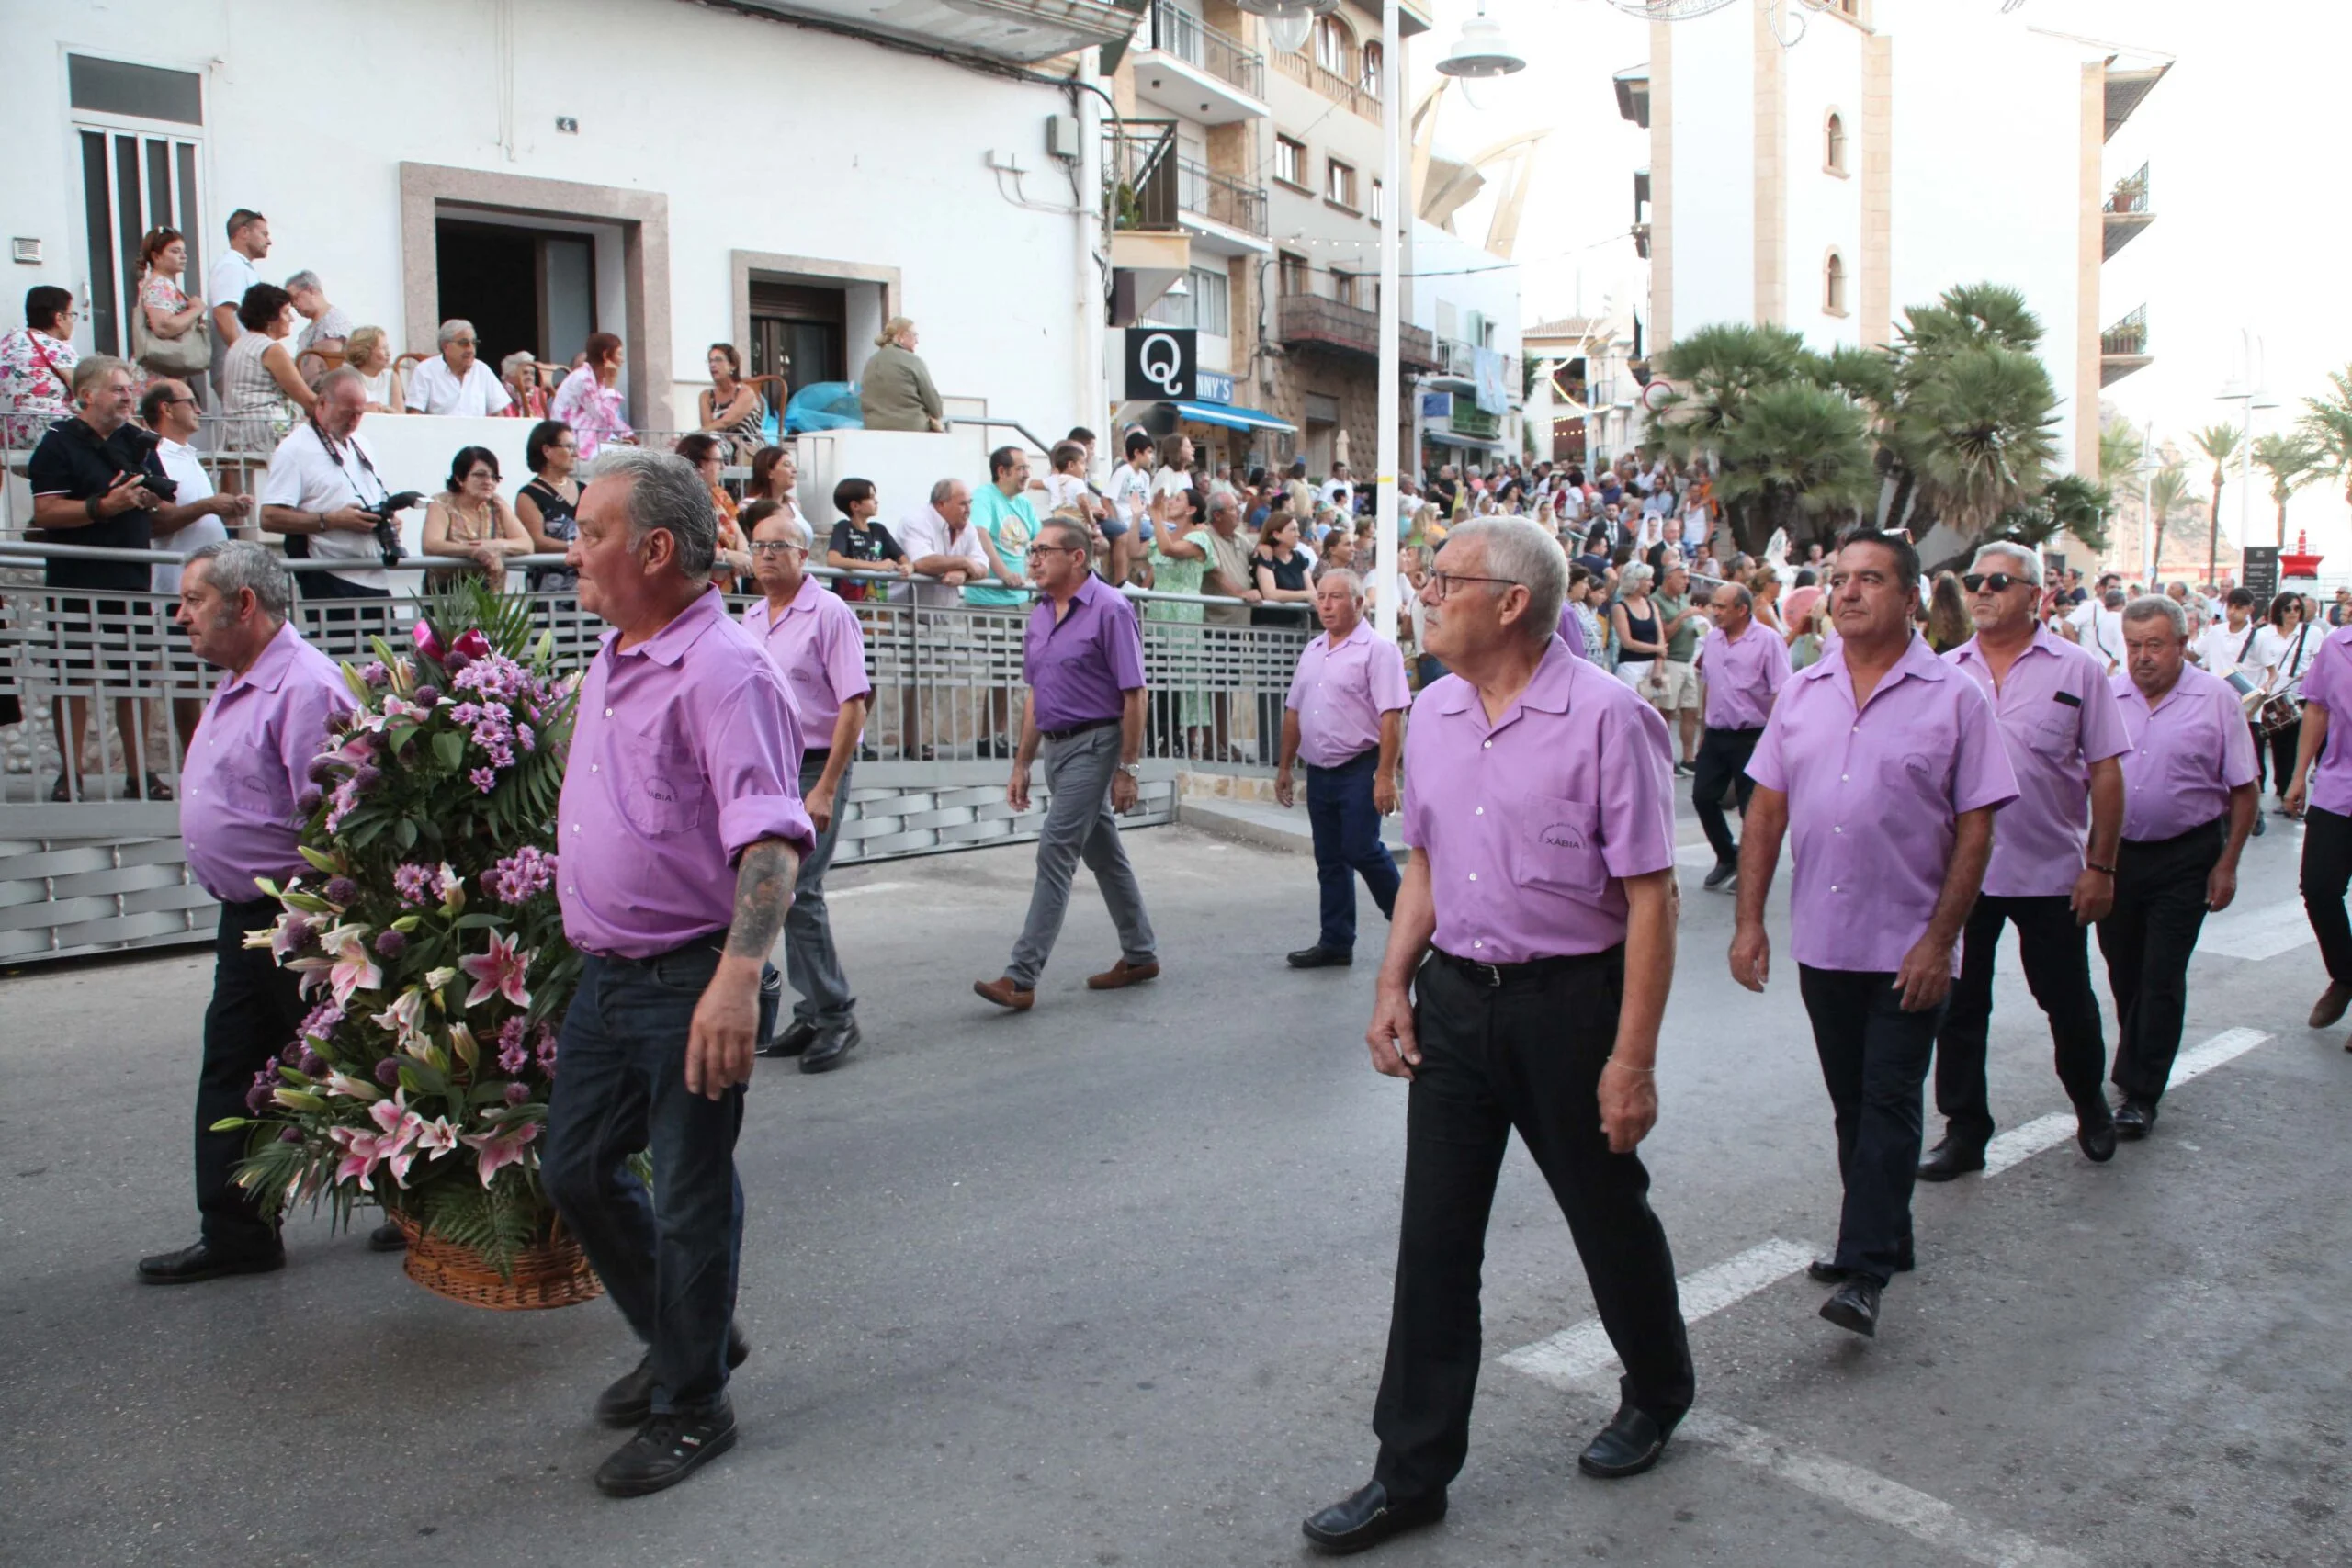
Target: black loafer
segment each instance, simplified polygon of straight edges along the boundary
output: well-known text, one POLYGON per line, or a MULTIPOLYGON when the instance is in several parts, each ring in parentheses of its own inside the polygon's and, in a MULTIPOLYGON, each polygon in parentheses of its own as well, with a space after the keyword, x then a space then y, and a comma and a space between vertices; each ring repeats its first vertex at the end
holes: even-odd
POLYGON ((815 1024, 796 1020, 780 1036, 758 1051, 758 1055, 774 1058, 789 1057, 803 1055, 817 1039, 820 1032, 815 1024))
POLYGON ((1657 1463, 1671 1430, 1629 1403, 1623 1403, 1611 1422, 1595 1437, 1579 1456, 1577 1465, 1584 1473, 1600 1479, 1617 1479, 1640 1474, 1657 1463))
POLYGON ((834 1028, 821 1032, 801 1055, 799 1071, 804 1074, 818 1074, 831 1071, 842 1066, 847 1054, 862 1042, 862 1032, 854 1018, 834 1028))
POLYGON ((265 1251, 243 1253, 226 1252, 201 1242, 175 1252, 155 1255, 139 1260, 138 1276, 142 1283, 163 1285, 196 1283, 227 1276, 274 1271, 283 1268, 286 1259, 282 1246, 265 1251))
POLYGON ((391 1253, 405 1251, 407 1244, 405 1235, 397 1224, 388 1221, 373 1228, 368 1236, 367 1245, 370 1252, 391 1253))
POLYGON ((1319 943, 1306 949, 1295 951, 1287 954, 1287 963, 1292 968, 1309 969, 1329 966, 1351 966, 1353 950, 1326 946, 1319 943))
POLYGON ((1736 861, 1729 862, 1720 862, 1711 870, 1703 880, 1702 886, 1705 890, 1714 890, 1736 885, 1737 871, 1736 861))
MULTIPOLYGON (((595 1402, 595 1418, 603 1425, 617 1427, 638 1427, 651 1419, 651 1401, 654 1380, 649 1351, 637 1367, 607 1387, 595 1402)), ((750 1347, 739 1325, 730 1324, 726 1362, 730 1370, 741 1365, 748 1357, 750 1347)))
POLYGON ((2084 1155, 2094 1163, 2105 1163, 2112 1159, 2117 1150, 2119 1134, 2114 1117, 2102 1105, 2096 1108, 2096 1114, 2078 1113, 2076 1141, 2084 1155))
POLYGON ((1329 1555, 1348 1554, 1367 1550, 1404 1532, 1438 1522, 1446 1513, 1446 1495, 1442 1492, 1425 1497, 1392 1503, 1383 1484, 1374 1481, 1343 1501, 1317 1512, 1304 1521, 1301 1529, 1310 1542, 1329 1555))
POLYGON ((678 1483, 705 1463, 735 1446, 737 1428, 730 1404, 722 1397, 710 1411, 650 1416, 631 1439, 607 1460, 594 1474, 595 1485, 608 1495, 625 1497, 650 1495, 678 1483))
POLYGON ((2141 1100, 2128 1098, 2116 1107, 2112 1114, 2112 1124, 2118 1137, 2126 1141, 2135 1141, 2145 1138, 2152 1130, 2156 1119, 2156 1109, 2154 1104, 2141 1100))
POLYGON ((1917 1168, 1917 1179, 1929 1182, 1943 1182, 1954 1179, 1962 1175, 1984 1170, 1985 1164, 1984 1145, 1962 1143, 1947 1135, 1917 1168))
POLYGON ((1857 1276, 1850 1276, 1820 1307, 1819 1315, 1837 1325, 1867 1337, 1874 1337, 1879 1315, 1881 1288, 1875 1280, 1857 1276))

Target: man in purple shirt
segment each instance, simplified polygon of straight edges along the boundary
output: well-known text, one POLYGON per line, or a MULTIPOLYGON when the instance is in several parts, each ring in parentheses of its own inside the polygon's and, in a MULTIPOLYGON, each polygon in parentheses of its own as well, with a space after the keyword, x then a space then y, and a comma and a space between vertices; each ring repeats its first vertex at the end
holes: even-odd
POLYGON ((2110 679, 2125 729, 2123 818, 2112 909, 2097 927, 2119 1013, 2119 1042, 2111 1077, 2120 1099, 2112 1114, 2120 1138, 2140 1139, 2152 1130, 2184 1029, 2188 968, 2206 914, 2225 908, 2233 899, 2240 855, 2260 807, 2255 747, 2236 693, 2225 681, 2185 663, 2188 630, 2184 610, 2167 597, 2150 595, 2132 601, 2120 614, 2120 638, 2126 668, 2110 679))
POLYGON ((1731 890, 1736 886, 1737 846, 1728 828, 1723 804, 1725 793, 1734 793, 1744 819, 1755 786, 1745 772, 1779 692, 1792 674, 1785 641, 1773 629, 1755 625, 1752 591, 1735 581, 1715 587, 1711 600, 1714 624, 1701 645, 1698 662, 1704 693, 1704 730, 1694 766, 1692 798, 1694 809, 1717 861, 1702 883, 1707 889, 1731 890))
POLYGON ((1367 1037, 1374 1069, 1409 1081, 1404 1193, 1392 1320, 1373 1426, 1381 1446, 1371 1483, 1304 1521, 1304 1533, 1326 1551, 1355 1551, 1439 1518, 1464 1460, 1481 1352, 1480 1278, 1488 1214, 1510 1134, 1517 1131, 1566 1214, 1604 1328, 1624 1368, 1619 1412, 1580 1454, 1579 1468, 1605 1480, 1649 1469, 1693 1399, 1695 1383, 1671 1256, 1636 1148, 1656 1122, 1655 1058, 1675 954, 1672 748, 1662 718, 1637 694, 1555 637, 1568 573, 1556 542, 1531 520, 1490 516, 1456 526, 1421 591, 1429 648, 1453 673, 1422 690, 1407 737, 1405 830, 1414 852, 1403 876, 1367 1037))
POLYGON ((2294 777, 2284 799, 2288 811, 2301 814, 2305 826, 2300 881, 2307 915, 2330 980, 2308 1021, 2312 1029, 2330 1027, 2341 1020, 2352 999, 2352 916, 2346 916, 2346 895, 2352 883, 2352 739, 2331 734, 2333 706, 2352 704, 2352 625, 2331 633, 2312 660, 2302 682, 2303 706, 2294 777))
POLYGON ((310 869, 297 850, 309 764, 323 746, 332 721, 356 705, 339 670, 286 622, 292 590, 273 553, 249 541, 222 541, 194 551, 183 571, 177 618, 198 658, 227 672, 193 733, 183 769, 179 819, 189 868, 221 907, 216 939, 214 989, 206 1015, 195 1121, 196 1186, 202 1237, 194 1247, 141 1259, 137 1272, 144 1283, 175 1284, 278 1269, 285 1259, 277 1227, 234 1182, 234 1168, 246 1153, 246 1134, 210 1131, 219 1120, 247 1115, 246 1097, 257 1075, 294 1038, 306 1011, 294 971, 279 967, 268 947, 246 948, 247 933, 270 929, 281 909, 277 900, 259 894, 255 878, 283 879, 310 869))
POLYGON ((1983 890, 1964 927, 1962 969, 1936 1043, 1936 1100, 1947 1134, 1918 1168, 1919 1179, 1938 1182, 1982 1168, 1993 1128, 1985 1066, 1996 956, 2005 924, 2016 923, 2028 988, 2049 1020, 2058 1076, 2076 1110, 2078 1146, 2095 1162, 2112 1158, 2117 1138, 2102 1086, 2106 1059, 2102 1023, 2089 973, 2086 930, 2111 907, 2125 794, 2120 756, 2126 749, 2120 712, 2099 659, 2038 625, 2041 562, 2029 547, 1997 542, 1980 548, 1962 583, 1971 597, 1975 637, 1944 657, 1985 692, 2020 793, 1999 815, 1983 890))
POLYGON ((1030 575, 1041 592, 1024 630, 1023 671, 1029 690, 1006 798, 1017 814, 1030 809, 1030 767, 1043 742, 1048 802, 1040 834, 1032 905, 1003 976, 974 984, 975 994, 1009 1010, 1024 1012, 1034 1005, 1036 983, 1066 916, 1071 877, 1081 857, 1096 876, 1122 944, 1122 955, 1110 970, 1087 978, 1091 990, 1117 989, 1158 976, 1154 935, 1115 819, 1136 805, 1145 690, 1140 634, 1134 610, 1118 592, 1091 575, 1089 538, 1083 527, 1055 519, 1045 524, 1028 554, 1030 575))
POLYGON ((727 1375, 748 1351, 731 1327, 744 1201, 732 1158, 752 1064, 762 969, 782 928, 799 862, 815 836, 797 787, 802 741, 791 698, 756 640, 731 619, 711 581, 717 526, 707 486, 694 466, 672 454, 619 446, 601 456, 580 502, 567 564, 577 571, 580 604, 613 626, 582 677, 559 811, 559 897, 566 934, 582 957, 578 987, 561 1027, 541 1163, 542 1185, 649 1354, 596 1402, 599 1420, 639 1429, 594 1477, 609 1495, 640 1495, 673 1485, 736 1441, 727 1375), (628 1163, 650 1148, 658 1203, 628 1163))
POLYGON ((1396 771, 1404 712, 1412 701, 1400 652, 1393 640, 1377 637, 1362 615, 1362 588, 1354 572, 1342 569, 1327 573, 1316 585, 1316 610, 1326 635, 1311 640, 1302 654, 1286 699, 1276 784, 1276 797, 1286 809, 1294 804, 1293 765, 1302 755, 1306 762, 1307 803, 1320 890, 1320 929, 1317 944, 1287 954, 1287 963, 1295 969, 1351 964, 1356 932, 1355 875, 1361 873, 1385 919, 1391 917, 1400 875, 1380 835, 1381 820, 1397 808, 1396 771))
POLYGON ((801 864, 785 929, 786 973, 798 997, 791 1027, 778 1039, 770 1037, 781 988, 773 964, 763 972, 762 1055, 798 1056, 802 1074, 824 1073, 837 1067, 862 1038, 854 1012, 854 1004, 831 935, 822 885, 846 815, 837 806, 845 795, 871 694, 858 615, 840 597, 804 570, 813 539, 807 525, 770 499, 747 507, 740 523, 749 533, 753 570, 763 595, 746 609, 742 624, 764 648, 793 698, 805 745, 797 781, 817 836, 801 864))
POLYGON ((1821 1316, 1857 1334, 1875 1335, 1882 1292, 1894 1273, 1912 1266, 1911 1196, 1922 1142, 1922 1088, 1957 962, 1956 945, 1990 859, 1994 813, 2018 793, 1990 707, 1977 685, 1938 659, 1911 629, 1918 604, 1919 562, 1906 538, 1861 530, 1841 546, 1827 587, 1840 645, 1785 686, 1747 767, 1756 788, 1743 840, 1731 975, 1758 992, 1770 977, 1764 908, 1783 839, 1793 828, 1792 952, 1834 1113, 1844 1195, 1836 1255, 1813 1265, 1815 1279, 1838 1284, 1821 1316))

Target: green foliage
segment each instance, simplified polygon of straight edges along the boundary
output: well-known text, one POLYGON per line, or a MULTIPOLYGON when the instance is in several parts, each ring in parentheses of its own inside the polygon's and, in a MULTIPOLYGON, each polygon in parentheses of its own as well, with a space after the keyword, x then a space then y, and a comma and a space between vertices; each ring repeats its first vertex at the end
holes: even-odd
POLYGON ((2098 444, 2098 475, 2101 482, 2112 486, 2136 468, 2145 452, 2144 443, 2138 430, 2121 418, 2109 418, 2101 426, 2098 444))
POLYGON ((2055 477, 2030 502, 2004 513, 1986 538, 2010 539, 2040 548, 2069 534, 2095 551, 2105 551, 2110 544, 2106 521, 2113 506, 2113 495, 2105 486, 2079 476, 2069 474, 2055 477))
POLYGON ((1919 487, 1920 500, 1936 516, 1972 541, 1980 538, 2003 513, 2025 504, 2046 485, 2055 455, 2055 395, 2045 367, 2030 352, 1991 343, 1945 351, 1928 373, 1904 389, 1902 404, 1894 418, 1892 445, 1919 487))
MULTIPOLYGON (((2303 471, 2306 477, 2326 474, 2347 482, 2347 499, 2352 499, 2352 371, 2330 372, 2331 392, 2307 400, 2297 428, 2297 444, 2310 455, 2310 466, 2303 471)), ((2273 494, 2279 501, 2282 530, 2285 496, 2273 494)), ((2255 449, 2256 461, 2261 461, 2261 445, 2258 441, 2255 449)))
POLYGON ((1868 504, 1879 488, 1862 411, 1842 392, 1797 381, 1762 389, 1750 398, 1739 420, 1726 431, 1719 450, 1723 470, 1715 492, 1727 507, 1741 506, 1759 513, 1765 535, 1832 508, 1858 508, 1868 504))

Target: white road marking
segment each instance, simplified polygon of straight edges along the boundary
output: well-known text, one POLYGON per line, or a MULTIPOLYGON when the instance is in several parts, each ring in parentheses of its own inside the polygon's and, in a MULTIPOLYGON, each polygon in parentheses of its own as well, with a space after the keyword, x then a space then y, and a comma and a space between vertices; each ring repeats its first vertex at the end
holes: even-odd
MULTIPOLYGON (((1684 1322, 1691 1323, 1734 1304, 1804 1268, 1815 1255, 1802 1245, 1776 1238, 1680 1280, 1678 1286, 1684 1322)), ((1504 1355, 1501 1363, 1558 1387, 1575 1386, 1618 1363, 1603 1325, 1595 1318, 1504 1355)))
POLYGON ((1984 1174, 1989 1178, 2073 1137, 2078 1122, 2072 1112, 2048 1114, 1996 1136, 1986 1146, 1984 1174))
POLYGON ((1712 869, 1717 862, 1713 847, 1703 840, 1691 844, 1678 845, 1674 861, 1678 867, 1704 870, 1712 869))
POLYGON ((1765 1431, 1703 1409, 1686 1417, 1676 1436, 1712 1447, 1729 1457, 1793 1484, 1801 1491, 1902 1530, 1918 1540, 1987 1568, 2083 1568, 2085 1558, 1970 1517, 1941 1500, 1871 1472, 1792 1444, 1765 1431))
POLYGON ((2315 940, 2300 897, 2260 907, 2235 905, 2217 915, 2210 915, 2203 924, 2196 948, 2199 953, 2256 961, 2267 960, 2311 943, 2315 940))
POLYGON ((2176 1088, 2234 1059, 2272 1038, 2269 1032, 2248 1028, 2239 1028, 2224 1032, 2177 1055, 2168 1083, 2168 1088, 2176 1088))
POLYGON ((911 884, 899 881, 880 881, 848 887, 826 889, 826 897, 829 902, 849 897, 888 891, 898 891, 911 887, 911 884))

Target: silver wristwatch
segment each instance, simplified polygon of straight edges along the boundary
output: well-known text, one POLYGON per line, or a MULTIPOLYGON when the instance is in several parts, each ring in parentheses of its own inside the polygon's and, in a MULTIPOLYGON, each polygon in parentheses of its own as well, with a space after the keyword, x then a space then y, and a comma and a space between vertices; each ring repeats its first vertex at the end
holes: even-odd
POLYGON ((1118 764, 1119 771, 1133 778, 1139 779, 1140 770, 1140 762, 1122 762, 1118 764))

